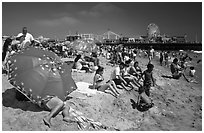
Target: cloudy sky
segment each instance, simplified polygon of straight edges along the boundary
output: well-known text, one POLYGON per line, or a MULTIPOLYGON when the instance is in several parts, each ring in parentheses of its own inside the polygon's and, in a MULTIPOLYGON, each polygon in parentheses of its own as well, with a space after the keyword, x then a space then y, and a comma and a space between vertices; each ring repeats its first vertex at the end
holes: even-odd
POLYGON ((146 30, 149 23, 155 23, 159 27, 161 34, 165 34, 170 36, 177 35, 182 35, 187 34, 187 39, 194 42, 197 34, 198 41, 202 41, 202 2, 160 2, 162 3, 154 2, 109 2, 111 3, 103 2, 102 3, 96 2, 75 2, 30 2, 26 3, 18 2, 2 2, 2 35, 16 35, 22 31, 22 27, 27 26, 30 33, 35 37, 42 35, 45 37, 63 39, 68 33, 75 34, 76 32, 81 33, 87 33, 102 34, 109 29, 117 34, 126 36, 130 37, 134 37, 147 34, 146 30))

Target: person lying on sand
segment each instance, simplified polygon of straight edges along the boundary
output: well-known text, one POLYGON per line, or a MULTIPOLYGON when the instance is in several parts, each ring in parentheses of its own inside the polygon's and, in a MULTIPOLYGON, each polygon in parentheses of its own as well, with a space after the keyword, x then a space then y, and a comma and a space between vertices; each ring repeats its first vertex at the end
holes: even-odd
POLYGON ((71 122, 72 121, 69 116, 69 107, 65 106, 65 103, 60 99, 56 96, 52 96, 54 97, 48 97, 47 99, 43 100, 41 104, 41 108, 43 108, 50 111, 50 113, 46 116, 43 118, 43 120, 46 126, 47 125, 49 127, 51 127, 51 118, 54 117, 59 114, 59 112, 63 111, 62 112, 63 117, 63 121, 67 122, 71 122))
POLYGON ((104 79, 103 76, 104 68, 100 66, 99 66, 97 70, 96 71, 94 78, 93 84, 93 88, 98 90, 99 91, 100 91, 111 94, 112 95, 115 97, 116 97, 120 94, 117 90, 116 84, 112 81, 108 81, 107 83, 103 83, 104 79), (107 92, 106 90, 110 90, 112 93, 107 92))

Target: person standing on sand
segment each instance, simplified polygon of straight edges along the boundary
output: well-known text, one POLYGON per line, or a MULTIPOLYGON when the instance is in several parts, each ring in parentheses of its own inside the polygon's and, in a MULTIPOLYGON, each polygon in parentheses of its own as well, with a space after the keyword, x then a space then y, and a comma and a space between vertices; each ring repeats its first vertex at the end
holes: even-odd
POLYGON ((165 52, 164 55, 164 59, 165 63, 164 61, 166 67, 169 67, 168 60, 169 56, 168 52, 165 52))
POLYGON ((100 66, 98 66, 98 70, 97 68, 94 78, 93 84, 93 88, 98 90, 99 91, 100 91, 111 94, 112 95, 115 97, 116 97, 120 94, 117 90, 116 84, 112 81, 109 80, 109 81, 105 83, 103 82, 104 80, 103 76, 104 68, 100 66), (106 90, 110 90, 112 93, 107 92, 106 90))
POLYGON ((144 90, 147 96, 150 97, 150 89, 152 85, 155 86, 155 79, 153 77, 153 71, 154 65, 152 64, 148 64, 147 66, 147 70, 144 71, 141 76, 138 80, 139 81, 142 77, 144 81, 143 80, 143 85, 145 90, 144 90), (144 75, 144 79, 143 77, 144 75))
POLYGON ((160 63, 161 67, 163 65, 164 55, 163 57, 163 52, 161 50, 160 55, 160 63))
POLYGON ((149 48, 148 53, 149 62, 150 64, 154 56, 154 50, 152 46, 150 46, 150 50, 149 48))

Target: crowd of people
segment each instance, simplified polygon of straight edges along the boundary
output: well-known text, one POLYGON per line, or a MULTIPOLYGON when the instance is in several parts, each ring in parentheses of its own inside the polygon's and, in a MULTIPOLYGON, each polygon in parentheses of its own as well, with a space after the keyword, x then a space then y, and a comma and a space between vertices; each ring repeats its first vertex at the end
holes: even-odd
MULTIPOLYGON (((6 69, 7 59, 8 55, 13 54, 12 51, 18 51, 23 49, 27 47, 37 46, 49 49, 58 54, 62 57, 70 57, 74 58, 72 69, 78 72, 83 72, 88 73, 90 72, 95 74, 93 78, 93 88, 100 91, 110 94, 117 98, 120 94, 118 89, 124 89, 125 91, 129 91, 134 90, 138 92, 140 99, 137 104, 144 103, 146 108, 150 108, 153 106, 151 96, 150 87, 157 85, 153 75, 154 67, 153 62, 155 55, 159 53, 159 61, 161 66, 169 67, 172 74, 172 78, 178 79, 182 76, 189 82, 184 73, 187 67, 186 64, 186 60, 191 60, 193 59, 186 54, 177 53, 166 51, 156 52, 152 46, 147 50, 143 50, 136 48, 123 46, 123 45, 114 46, 108 45, 103 45, 99 46, 99 50, 97 52, 93 52, 87 56, 82 52, 72 49, 68 49, 51 45, 43 45, 38 42, 35 42, 32 35, 27 32, 27 28, 23 26, 23 31, 14 39, 18 41, 15 45, 11 45, 13 38, 8 38, 4 43, 2 53, 3 69, 6 69), (112 72, 108 81, 104 81, 103 73, 105 68, 100 64, 99 56, 103 57, 107 59, 109 63, 107 64, 114 67, 112 72), (137 59, 142 57, 148 58, 147 69, 143 71, 137 59), (172 63, 169 65, 169 58, 174 58, 172 63)), ((68 110, 70 109, 65 108, 63 100, 62 102, 58 97, 53 97, 44 103, 45 107, 50 110, 50 113, 43 119, 46 125, 51 126, 51 118, 55 115, 62 111, 62 115, 64 116, 64 121, 68 121, 68 110)), ((195 69, 192 65, 189 72, 189 76, 193 77, 195 74, 195 69)))

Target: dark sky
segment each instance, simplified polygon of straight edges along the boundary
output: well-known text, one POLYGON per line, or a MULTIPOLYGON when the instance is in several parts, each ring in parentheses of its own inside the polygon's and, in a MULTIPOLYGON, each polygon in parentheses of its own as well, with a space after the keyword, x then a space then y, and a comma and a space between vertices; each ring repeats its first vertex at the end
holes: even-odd
POLYGON ((177 35, 182 35, 187 34, 188 41, 195 41, 196 34, 198 41, 202 41, 202 2, 131 2, 120 2, 102 3, 96 2, 92 3, 88 2, 75 2, 77 3, 69 2, 30 2, 26 3, 18 2, 2 2, 2 35, 16 35, 21 32, 23 26, 27 26, 30 33, 35 37, 42 35, 45 37, 54 38, 58 38, 63 39, 66 35, 70 33, 75 34, 76 32, 81 33, 87 33, 102 34, 109 29, 117 34, 132 37, 146 35, 148 31, 146 31, 148 24, 155 23, 159 28, 161 34, 165 34, 170 36, 177 35))

